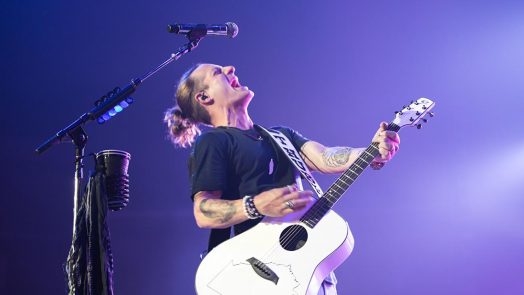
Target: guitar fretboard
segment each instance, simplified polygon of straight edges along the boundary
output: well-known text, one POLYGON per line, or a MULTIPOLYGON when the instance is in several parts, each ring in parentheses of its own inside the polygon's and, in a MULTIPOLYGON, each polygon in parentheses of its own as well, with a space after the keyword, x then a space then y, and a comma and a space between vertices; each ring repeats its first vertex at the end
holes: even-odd
MULTIPOLYGON (((341 197, 346 192, 349 187, 361 174, 369 165, 375 157, 379 154, 378 143, 371 143, 350 166, 329 188, 305 214, 300 220, 302 222, 311 228, 313 228, 341 197)), ((398 132, 397 131, 401 128, 393 123, 389 123, 387 130, 398 132)))

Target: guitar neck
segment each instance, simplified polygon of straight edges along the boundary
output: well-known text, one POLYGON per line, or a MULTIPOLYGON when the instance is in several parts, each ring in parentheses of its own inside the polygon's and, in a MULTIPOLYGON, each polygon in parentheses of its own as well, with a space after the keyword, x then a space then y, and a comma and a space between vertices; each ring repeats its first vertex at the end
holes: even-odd
MULTIPOLYGON (((362 173, 379 153, 378 147, 378 143, 371 143, 350 166, 328 189, 322 196, 304 215, 300 220, 311 228, 313 228, 322 218, 336 203, 354 182, 362 173)), ((392 122, 388 126, 387 130, 396 132, 401 128, 392 122)))

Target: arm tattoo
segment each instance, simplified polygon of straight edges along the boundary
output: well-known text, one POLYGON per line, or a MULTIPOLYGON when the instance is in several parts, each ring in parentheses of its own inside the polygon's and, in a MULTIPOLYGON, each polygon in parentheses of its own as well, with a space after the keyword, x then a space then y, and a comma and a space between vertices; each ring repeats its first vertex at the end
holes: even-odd
POLYGON ((350 155, 352 151, 352 148, 346 147, 334 147, 332 148, 327 148, 322 154, 322 158, 325 164, 329 167, 339 167, 344 165, 347 164, 350 155))
POLYGON ((209 218, 214 219, 218 219, 221 223, 225 223, 229 221, 233 217, 236 212, 236 209, 232 201, 224 200, 217 200, 217 202, 211 202, 208 204, 209 199, 205 199, 200 202, 199 208, 203 215, 209 218))

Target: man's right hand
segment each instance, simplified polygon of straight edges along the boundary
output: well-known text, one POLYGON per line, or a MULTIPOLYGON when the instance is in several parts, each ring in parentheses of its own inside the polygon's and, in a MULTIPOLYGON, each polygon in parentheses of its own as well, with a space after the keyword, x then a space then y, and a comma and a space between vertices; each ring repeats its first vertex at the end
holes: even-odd
POLYGON ((296 186, 289 186, 277 188, 266 191, 259 194, 254 197, 255 208, 263 215, 273 217, 280 217, 302 209, 314 200, 312 191, 299 191, 296 186))

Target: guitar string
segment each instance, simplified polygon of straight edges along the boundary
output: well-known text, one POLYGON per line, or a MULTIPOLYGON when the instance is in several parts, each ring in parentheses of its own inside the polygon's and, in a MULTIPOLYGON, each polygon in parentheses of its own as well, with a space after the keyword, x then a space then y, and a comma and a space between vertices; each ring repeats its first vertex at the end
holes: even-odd
MULTIPOLYGON (((277 243, 267 252, 261 257, 269 258, 280 246, 287 247, 294 240, 295 240, 301 229, 300 227, 295 227, 288 231, 283 237, 279 237, 279 243, 277 243)), ((351 166, 355 165, 361 167, 357 164, 363 164, 361 158, 365 155, 360 155, 356 160, 350 167, 339 179, 345 179, 341 181, 347 186, 345 189, 341 187, 344 191, 352 184, 354 180, 348 175, 345 174, 350 170, 355 175, 355 180, 361 172, 362 173, 365 168, 369 163, 364 162, 366 165, 357 173, 351 170, 351 166), (351 179, 351 181, 347 181, 347 178, 351 179)), ((322 207, 313 211, 309 211, 305 213, 309 215, 309 219, 318 220, 317 222, 329 211, 322 207)), ((335 188, 335 184, 337 187, 337 180, 330 188, 327 192, 335 191, 339 196, 334 198, 336 200, 331 200, 329 196, 332 196, 329 194, 324 194, 324 197, 330 202, 332 207, 337 200, 342 194, 335 188)), ((366 151, 372 147, 373 147, 373 142, 366 150, 366 151)), ((319 203, 316 203, 314 206, 319 203)))
MULTIPOLYGON (((329 204, 325 204, 331 207, 336 203, 337 200, 342 194, 334 187, 337 186, 336 181, 328 190, 324 197, 329 201, 329 204), (335 200, 332 200, 333 195, 331 195, 331 191, 335 191, 338 196, 339 197, 335 197, 335 200)), ((324 207, 314 209, 314 211, 308 211, 304 216, 308 215, 308 220, 319 220, 324 217, 329 210, 324 207)), ((289 233, 285 235, 282 239, 282 243, 284 248, 290 245, 291 241, 295 239, 300 232, 301 228, 296 228, 296 230, 290 230, 289 233)), ((344 174, 339 179, 345 178, 347 177, 353 181, 349 182, 343 181, 348 185, 347 189, 351 183, 355 180, 344 174)), ((366 162, 361 161, 360 162, 358 158, 355 162, 359 162, 360 165, 365 166, 366 162)), ((317 199, 317 202, 321 200, 322 199, 317 199)), ((316 203, 314 206, 319 203, 316 203)))
MULTIPOLYGON (((372 160, 369 162, 364 159, 362 154, 355 161, 342 175, 339 180, 345 177, 351 179, 351 182, 347 183, 343 181, 347 186, 344 190, 343 194, 349 187, 360 175, 369 165, 372 160), (357 173, 350 168, 355 165, 361 168, 360 172, 357 173), (354 179, 346 175, 349 171, 356 175, 354 179)), ((300 229, 299 227, 291 230, 284 238, 282 244, 285 245, 284 248, 288 246, 291 241, 295 239, 299 233, 300 229)), ((369 156, 373 156, 374 159, 379 152, 377 143, 372 143, 365 150, 369 156)), ((318 210, 312 213, 313 217, 319 221, 329 210, 323 213, 318 210)), ((338 181, 338 179, 328 190, 327 196, 330 191, 336 191, 340 195, 335 199, 335 203, 341 195, 334 187, 338 181)), ((389 124, 387 130, 397 129, 396 132, 400 128, 393 124, 389 124)), ((330 199, 326 197, 329 201, 333 203, 331 206, 335 205, 330 199)), ((273 250, 267 255, 269 256, 275 250, 273 250)), ((306 214, 310 213, 308 211, 306 214)), ((320 210, 324 211, 323 209, 320 210)))
MULTIPOLYGON (((333 191, 338 191, 333 187, 341 178, 346 177, 352 180, 347 183, 343 181, 347 186, 344 190, 343 194, 349 187, 360 175, 369 165, 372 160, 369 162, 363 159, 364 154, 361 154, 355 161, 328 190, 328 192, 333 191), (355 165, 362 169, 357 173, 350 168, 355 165), (346 173, 350 171, 356 175, 354 179, 350 177, 346 173)), ((287 233, 286 233, 282 239, 282 243, 280 243, 280 236, 279 239, 279 243, 275 243, 275 245, 267 252, 262 257, 266 258, 263 260, 268 260, 276 251, 280 246, 284 248, 290 245, 291 242, 296 238, 302 228, 298 227, 292 229, 287 233)), ((319 219, 315 224, 315 226, 330 209, 323 213, 319 210, 325 211, 323 209, 317 210, 311 212, 307 210, 306 214, 313 215, 308 217, 314 217, 313 220, 319 219)), ((376 157, 379 152, 378 148, 377 143, 371 143, 365 150, 366 154, 376 157)), ((387 130, 398 132, 400 128, 399 126, 391 123, 388 126, 387 130)), ((334 202, 328 198, 327 198, 327 194, 324 194, 326 198, 332 203, 331 207, 335 204, 342 195, 342 194, 335 198, 334 202)), ((317 201, 321 199, 317 199, 317 201)))
MULTIPOLYGON (((291 242, 297 238, 301 230, 300 226, 295 228, 290 230, 282 239, 282 247, 285 248, 290 245, 291 242)), ((312 214, 305 213, 311 215, 310 218, 311 219, 320 221, 329 211, 321 207, 322 209, 308 212, 312 214)), ((264 255, 266 261, 275 258, 276 250, 281 243, 278 243, 264 255)), ((363 169, 359 172, 362 173, 366 169, 369 164, 367 161, 362 161, 360 158, 355 161, 355 163, 360 164, 363 169)), ((360 175, 351 170, 356 176, 354 179, 346 175, 341 176, 341 178, 346 176, 352 180, 350 183, 347 183, 348 187, 352 184, 355 179, 360 175)), ((329 191, 333 190, 339 194, 338 198, 344 193, 340 194, 335 188, 333 184, 329 191)), ((325 198, 330 201, 332 207, 337 200, 334 201, 327 197, 325 198)))
MULTIPOLYGON (((347 186, 344 190, 343 194, 349 187, 360 175, 369 165, 372 160, 368 161, 364 160, 364 154, 361 154, 348 169, 342 175, 339 180, 345 177, 351 179, 351 182, 347 183, 343 181, 347 186), (362 169, 357 173, 351 169, 355 164, 362 169), (345 174, 349 172, 349 171, 356 175, 354 179, 345 174)), ((289 243, 294 240, 299 233, 300 227, 295 228, 297 229, 291 229, 287 235, 282 239, 285 240, 281 243, 286 246, 285 247, 289 246, 289 243)), ((379 153, 378 147, 378 143, 372 143, 364 150, 369 156, 376 157, 379 153)), ((315 221, 318 217, 318 223, 329 210, 323 213, 319 210, 325 211, 322 209, 312 212, 315 221)), ((400 128, 397 124, 389 123, 387 129, 388 130, 397 132, 400 128)), ((338 192, 334 187, 338 181, 338 180, 328 189, 328 193, 333 190, 338 192)), ((335 204, 342 195, 342 194, 335 198, 335 203, 328 198, 326 199, 332 202, 331 207, 335 204)), ((266 254, 269 256, 274 250, 271 250, 269 254, 266 254)), ((273 248, 275 249, 280 243, 273 248)), ((310 213, 308 211, 306 214, 310 213)))
MULTIPOLYGON (((337 184, 338 180, 330 187, 324 197, 328 200, 330 204, 325 204, 332 207, 338 199, 353 182, 364 170, 369 164, 368 162, 359 157, 355 162, 359 167, 364 168, 358 173, 354 172, 351 168, 342 175, 339 180, 345 179, 341 181, 346 184, 346 188, 341 187, 337 184), (356 175, 354 179, 345 174, 349 171, 352 173, 356 175), (342 193, 335 187, 337 186, 344 191, 342 193), (336 197, 331 194, 333 190, 338 196, 336 197), (351 181, 347 181, 349 177, 351 181), (336 200, 332 200, 333 196, 336 200)), ((320 220, 329 210, 324 207, 320 207, 313 211, 306 212, 309 218, 314 220, 316 219, 320 220)), ((282 239, 282 244, 285 246, 289 246, 289 244, 300 232, 300 227, 295 230, 290 230, 282 239)), ((318 201, 321 199, 317 199, 317 203, 318 201)))
MULTIPOLYGON (((358 177, 369 165, 369 163, 363 159, 363 155, 361 155, 355 161, 346 172, 343 173, 339 178, 339 180, 345 177, 349 178, 351 181, 347 183, 344 181, 342 182, 346 183, 347 187, 341 195, 334 187, 338 181, 331 185, 324 197, 330 202, 332 207, 337 201, 340 197, 358 177), (333 201, 327 197, 328 193, 333 190, 337 192, 340 195, 333 201), (355 171, 351 170, 351 168, 355 163, 361 168, 360 172, 356 173, 355 171), (345 174, 349 171, 356 175, 354 179, 345 174)), ((274 254, 279 247, 285 248, 290 245, 291 242, 296 239, 297 235, 300 234, 301 229, 299 226, 288 231, 282 238, 282 242, 280 244, 280 237, 279 239, 279 243, 277 243, 262 256, 265 260, 269 260, 274 254)), ((324 212, 323 208, 312 211, 307 211, 306 214, 311 215, 313 220, 318 219, 319 222, 330 209, 324 212)), ((378 154, 378 149, 373 143, 365 150, 371 156, 376 153, 378 154)), ((318 201, 321 199, 317 199, 317 203, 318 201)))

